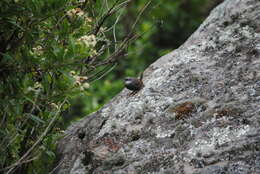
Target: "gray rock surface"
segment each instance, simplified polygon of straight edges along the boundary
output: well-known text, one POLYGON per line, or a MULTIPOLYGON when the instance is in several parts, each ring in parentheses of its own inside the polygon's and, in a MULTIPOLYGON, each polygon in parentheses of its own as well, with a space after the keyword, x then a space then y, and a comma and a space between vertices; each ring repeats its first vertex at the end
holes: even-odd
POLYGON ((55 172, 61 174, 146 174, 150 173, 157 174, 179 174, 183 173, 218 174, 255 174, 260 173, 260 0, 227 0, 213 10, 210 15, 192 36, 178 49, 162 57, 146 69, 144 73, 144 83, 145 87, 134 96, 129 96, 130 91, 125 89, 99 111, 70 126, 65 133, 65 137, 58 143, 58 151, 61 156, 55 172))

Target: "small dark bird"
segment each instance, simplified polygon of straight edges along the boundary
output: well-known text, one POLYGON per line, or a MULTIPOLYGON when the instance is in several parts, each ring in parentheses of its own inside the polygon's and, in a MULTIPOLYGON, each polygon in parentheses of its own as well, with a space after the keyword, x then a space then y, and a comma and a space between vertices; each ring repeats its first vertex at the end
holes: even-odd
POLYGON ((126 77, 125 80, 125 87, 130 90, 134 92, 130 93, 133 95, 135 94, 144 87, 144 85, 142 81, 143 74, 142 73, 140 78, 126 77))

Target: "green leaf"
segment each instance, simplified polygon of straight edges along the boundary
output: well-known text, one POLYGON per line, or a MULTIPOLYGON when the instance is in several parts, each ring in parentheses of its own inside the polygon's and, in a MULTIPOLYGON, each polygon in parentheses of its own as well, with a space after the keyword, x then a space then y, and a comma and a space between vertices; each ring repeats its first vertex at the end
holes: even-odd
POLYGON ((32 114, 26 114, 29 118, 37 123, 40 123, 45 124, 45 121, 38 117, 32 114))
POLYGON ((10 55, 6 53, 4 54, 3 55, 3 59, 2 59, 0 64, 2 64, 13 61, 13 57, 10 55))
POLYGON ((47 150, 46 153, 49 157, 55 157, 55 153, 49 150, 47 150))
POLYGON ((11 20, 8 21, 8 22, 17 27, 18 28, 19 28, 23 31, 25 31, 25 29, 15 21, 11 20))

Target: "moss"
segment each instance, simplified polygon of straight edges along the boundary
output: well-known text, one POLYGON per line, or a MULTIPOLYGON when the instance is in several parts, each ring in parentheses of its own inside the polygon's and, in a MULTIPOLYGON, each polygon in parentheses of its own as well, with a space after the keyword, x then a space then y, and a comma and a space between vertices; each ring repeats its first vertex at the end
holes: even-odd
POLYGON ((85 151, 84 154, 84 159, 83 157, 82 162, 85 166, 90 164, 91 162, 92 164, 92 158, 93 160, 94 153, 90 151, 85 151))
POLYGON ((117 167, 123 166, 125 163, 125 157, 121 154, 114 154, 114 155, 106 159, 103 164, 104 164, 104 169, 107 170, 111 169, 116 166, 117 167))
POLYGON ((129 136, 130 140, 131 141, 136 141, 141 138, 141 132, 138 130, 133 130, 131 133, 130 138, 129 136))
POLYGON ((227 26, 231 23, 229 21, 225 21, 222 23, 225 28, 227 26))
POLYGON ((80 132, 79 130, 78 137, 80 139, 84 139, 85 135, 86 135, 84 131, 82 129, 80 132))
POLYGON ((116 122, 112 122, 111 127, 112 129, 116 129, 117 127, 117 126, 116 122))

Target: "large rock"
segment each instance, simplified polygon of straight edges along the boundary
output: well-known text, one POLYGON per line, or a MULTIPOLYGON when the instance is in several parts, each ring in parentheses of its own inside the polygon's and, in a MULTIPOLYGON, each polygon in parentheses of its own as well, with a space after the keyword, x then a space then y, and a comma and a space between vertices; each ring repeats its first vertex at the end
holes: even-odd
POLYGON ((178 49, 162 57, 146 69, 144 73, 144 83, 145 87, 134 96, 129 96, 129 91, 125 89, 99 111, 85 118, 69 127, 64 138, 59 142, 58 149, 60 160, 55 172, 62 174, 70 173, 77 174, 93 173, 98 174, 104 173, 109 174, 135 174, 158 173, 166 174, 191 173, 216 174, 220 173, 237 174, 255 174, 260 173, 260 31, 260 0, 227 0, 213 10, 211 14, 193 35, 178 49))

